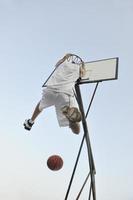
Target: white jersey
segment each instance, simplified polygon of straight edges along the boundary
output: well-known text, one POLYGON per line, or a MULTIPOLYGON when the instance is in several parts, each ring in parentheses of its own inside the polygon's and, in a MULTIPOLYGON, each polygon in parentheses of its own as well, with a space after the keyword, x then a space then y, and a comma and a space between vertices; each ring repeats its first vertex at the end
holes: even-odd
POLYGON ((73 94, 73 90, 75 83, 79 77, 80 71, 80 66, 78 64, 72 63, 66 60, 60 65, 57 68, 53 74, 50 78, 47 83, 47 88, 50 89, 55 90, 53 91, 62 92, 71 95, 73 94))

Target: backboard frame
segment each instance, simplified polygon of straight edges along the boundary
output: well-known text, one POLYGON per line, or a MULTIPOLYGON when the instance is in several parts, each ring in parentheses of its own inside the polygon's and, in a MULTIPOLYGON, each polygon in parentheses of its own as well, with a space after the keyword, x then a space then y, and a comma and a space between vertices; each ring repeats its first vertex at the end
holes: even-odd
MULTIPOLYGON (((85 63, 85 67, 89 68, 93 70, 94 64, 98 64, 99 66, 100 62, 102 64, 103 62, 104 66, 106 62, 109 63, 108 61, 112 61, 116 64, 114 65, 115 64, 111 64, 115 66, 110 66, 113 67, 114 73, 113 71, 113 76, 111 77, 112 76, 105 78, 106 77, 97 79, 94 80, 90 78, 90 79, 88 78, 84 79, 86 78, 81 78, 79 82, 78 82, 79 84, 92 83, 106 81, 110 80, 114 80, 118 79, 118 69, 119 59, 118 57, 115 57, 111 58, 103 59, 87 62, 85 63)), ((95 68, 94 70, 96 70, 95 68)), ((104 67, 105 69, 105 66, 104 67)))

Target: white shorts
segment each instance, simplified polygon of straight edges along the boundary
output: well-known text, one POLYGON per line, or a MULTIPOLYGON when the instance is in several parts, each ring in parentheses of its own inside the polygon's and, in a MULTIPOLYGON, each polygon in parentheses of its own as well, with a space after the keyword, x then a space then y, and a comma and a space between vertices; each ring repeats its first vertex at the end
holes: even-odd
POLYGON ((44 89, 43 91, 42 98, 40 102, 39 107, 40 111, 44 109, 45 108, 52 106, 55 106, 56 113, 59 125, 60 126, 69 126, 69 122, 68 120, 62 112, 61 109, 62 107, 67 106, 74 107, 76 103, 75 101, 75 97, 73 96, 68 95, 68 94, 56 92, 49 89, 44 89))

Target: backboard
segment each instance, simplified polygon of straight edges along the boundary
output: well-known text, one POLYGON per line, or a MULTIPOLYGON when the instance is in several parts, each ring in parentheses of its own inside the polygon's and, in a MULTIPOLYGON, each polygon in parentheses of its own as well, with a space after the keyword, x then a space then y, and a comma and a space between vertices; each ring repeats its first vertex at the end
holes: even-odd
POLYGON ((79 84, 95 82, 105 81, 110 80, 114 80, 118 78, 118 58, 116 57, 117 58, 113 58, 98 60, 90 62, 86 62, 85 64, 86 74, 80 81, 79 84))

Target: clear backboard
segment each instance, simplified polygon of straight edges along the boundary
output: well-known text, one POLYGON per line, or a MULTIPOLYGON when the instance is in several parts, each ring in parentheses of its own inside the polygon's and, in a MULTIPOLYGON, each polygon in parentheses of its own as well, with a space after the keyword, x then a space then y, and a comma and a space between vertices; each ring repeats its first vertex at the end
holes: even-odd
POLYGON ((117 58, 113 58, 98 60, 90 62, 86 62, 85 64, 86 74, 80 81, 80 84, 86 83, 97 82, 110 80, 114 80, 118 78, 118 58, 116 57, 117 58))

